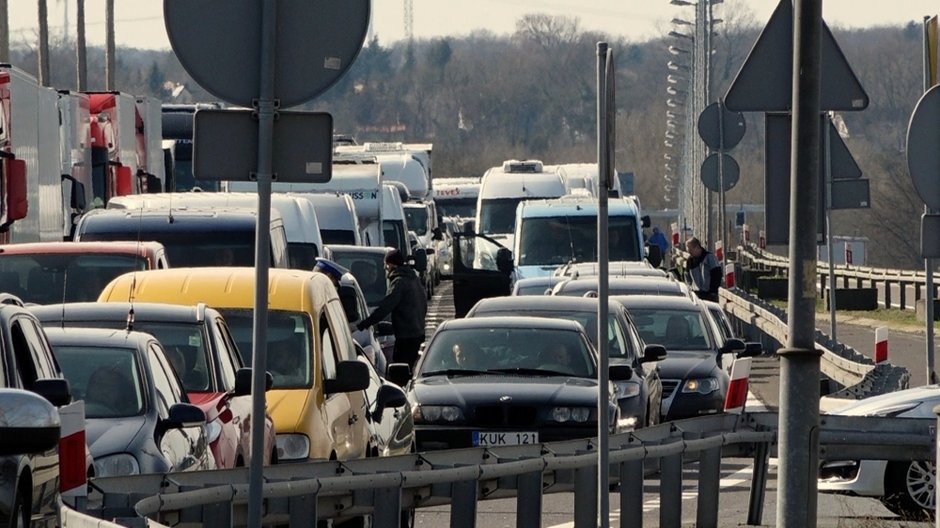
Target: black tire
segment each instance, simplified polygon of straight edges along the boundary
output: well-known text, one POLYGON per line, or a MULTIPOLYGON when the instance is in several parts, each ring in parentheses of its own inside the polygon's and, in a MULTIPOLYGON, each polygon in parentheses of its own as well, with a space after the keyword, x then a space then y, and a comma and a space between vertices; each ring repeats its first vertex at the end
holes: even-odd
POLYGON ((885 496, 881 498, 881 502, 890 510, 906 520, 926 521, 934 519, 936 504, 936 465, 930 461, 913 461, 911 462, 889 462, 885 474, 885 496))
MULTIPOLYGON (((30 525, 30 516, 29 505, 25 496, 26 490, 21 489, 17 491, 11 512, 11 516, 9 520, 9 528, 28 528, 30 525)), ((23 485, 22 481, 19 485, 23 485)))

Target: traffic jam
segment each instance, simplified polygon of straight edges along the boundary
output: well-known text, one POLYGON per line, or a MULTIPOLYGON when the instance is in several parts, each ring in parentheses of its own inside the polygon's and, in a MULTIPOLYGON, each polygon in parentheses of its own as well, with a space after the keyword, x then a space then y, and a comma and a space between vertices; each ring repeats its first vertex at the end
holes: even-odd
POLYGON ((248 466, 252 420, 264 420, 264 465, 327 459, 345 460, 461 447, 524 444, 596 436, 598 420, 598 330, 606 326, 610 384, 607 411, 611 434, 675 419, 723 412, 733 359, 761 354, 760 345, 738 339, 720 307, 674 273, 672 244, 649 236, 638 198, 609 189, 610 304, 608 321, 598 321, 597 166, 581 164, 547 165, 537 160, 506 160, 476 179, 432 176, 432 144, 356 143, 347 137, 335 137, 333 178, 327 183, 274 183, 271 203, 266 415, 251 416, 254 259, 258 198, 252 182, 200 181, 191 172, 192 107, 169 106, 156 116, 148 101, 123 94, 70 94, 51 92, 15 68, 5 67, 0 80, 15 88, 3 92, 4 170, 0 273, 3 366, 0 404, 4 459, 0 505, 0 522, 40 523, 55 518, 56 492, 76 470, 88 478, 248 466), (68 451, 38 440, 56 412, 18 414, 24 399, 39 407, 83 403, 84 444, 68 451), (446 289, 455 317, 425 332, 428 301, 446 289), (39 168, 50 161, 62 164, 61 192, 39 201, 39 168), (43 157, 77 135, 92 139, 69 159, 43 157), (31 110, 49 134, 19 136, 17 119, 31 110), (44 124, 34 103, 43 98, 57 98, 61 112, 44 124), (27 447, 12 440, 23 429, 37 437, 27 447))

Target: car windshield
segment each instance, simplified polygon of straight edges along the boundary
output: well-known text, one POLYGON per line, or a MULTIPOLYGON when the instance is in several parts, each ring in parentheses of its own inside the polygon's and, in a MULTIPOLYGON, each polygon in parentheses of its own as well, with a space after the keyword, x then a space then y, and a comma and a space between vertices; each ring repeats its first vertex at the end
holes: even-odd
MULTIPOLYGON (((682 284, 677 281, 672 281, 664 278, 660 281, 652 281, 641 278, 637 280, 610 281, 609 288, 609 295, 641 295, 646 294, 651 295, 686 296, 682 289, 682 284)), ((564 283, 556 294, 567 296, 581 296, 587 292, 599 290, 597 279, 585 280, 564 283)))
POLYGON ((84 253, 82 254, 62 254, 0 255, 0 291, 17 295, 26 303, 47 304, 66 302, 83 302, 96 301, 102 290, 110 281, 123 273, 147 269, 148 265, 145 258, 133 255, 84 253))
POLYGON ((333 250, 333 259, 336 263, 350 270, 362 290, 368 305, 373 306, 383 299, 387 292, 387 284, 384 272, 384 255, 380 253, 366 253, 344 252, 333 250))
POLYGON ((713 348, 701 312, 690 310, 662 309, 652 308, 628 308, 640 336, 646 344, 657 344, 665 346, 668 351, 699 351, 713 348))
MULTIPOLYGON (((138 319, 134 321, 134 330, 151 334, 162 344, 168 358, 187 392, 205 392, 210 390, 210 368, 208 364, 209 351, 204 335, 204 328, 202 324, 152 321, 142 321, 138 319)), ((122 329, 126 327, 126 319, 115 319, 110 321, 101 320, 89 321, 74 321, 69 325, 86 327, 122 329)))
MULTIPOLYGON (((516 315, 570 320, 578 323, 583 327, 592 345, 597 346, 597 312, 579 312, 548 310, 511 309, 503 311, 481 311, 474 314, 475 317, 512 316, 516 315)), ((608 356, 618 358, 635 356, 636 351, 629 350, 629 345, 620 329, 615 315, 609 314, 608 337, 609 341, 608 356)))
POLYGON ((449 198, 445 199, 439 198, 435 199, 438 215, 442 217, 450 216, 461 217, 473 217, 476 215, 477 197, 471 198, 461 198, 457 199, 449 198))
POLYGON ((428 215, 428 211, 426 207, 406 207, 404 209, 408 230, 413 231, 419 236, 423 236, 427 233, 428 215))
POLYGON ((94 241, 137 240, 139 236, 160 242, 165 246, 168 260, 176 267, 236 266, 249 267, 254 266, 255 230, 246 231, 210 231, 150 232, 140 234, 136 231, 118 232, 99 232, 83 233, 80 238, 84 241, 94 241))
MULTIPOLYGON (((305 313, 279 310, 269 310, 267 330, 267 360, 266 369, 272 374, 274 381, 273 388, 282 389, 308 388, 312 386, 313 352, 311 348, 312 342, 312 326, 309 318, 305 313)), ((245 365, 251 365, 253 349, 252 343, 253 321, 253 314, 252 310, 236 309, 220 309, 230 329, 245 365)))
POLYGON ((141 414, 143 410, 144 395, 136 350, 131 348, 118 348, 95 346, 65 346, 55 346, 55 355, 69 384, 73 400, 85 400, 85 418, 114 418, 134 416, 141 414))
MULTIPOLYGON (((560 265, 570 262, 597 262, 597 216, 592 214, 573 216, 535 217, 523 219, 520 231, 519 265, 560 265)), ((608 233, 609 257, 613 261, 630 260, 638 261, 643 257, 638 244, 636 219, 631 216, 610 216, 608 233)))
POLYGON ((355 231, 351 230, 331 229, 321 229, 320 232, 324 245, 356 245, 355 231))
POLYGON ((583 377, 595 377, 595 367, 592 352, 579 333, 568 330, 537 328, 501 328, 482 327, 469 329, 443 330, 434 337, 419 368, 418 376, 428 376, 452 373, 501 372, 540 375, 561 375, 583 377))
POLYGON ((499 198, 482 200, 480 206, 480 220, 481 224, 479 227, 481 234, 509 234, 514 232, 515 226, 516 210, 518 205, 524 198, 499 198))

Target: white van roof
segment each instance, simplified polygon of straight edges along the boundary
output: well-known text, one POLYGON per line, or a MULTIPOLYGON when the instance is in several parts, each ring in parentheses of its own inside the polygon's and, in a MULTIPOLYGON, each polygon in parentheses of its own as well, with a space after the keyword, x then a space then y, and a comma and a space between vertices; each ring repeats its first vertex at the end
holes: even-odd
POLYGON ((358 237, 359 227, 356 206, 353 200, 347 193, 299 193, 292 195, 310 201, 313 205, 316 212, 320 228, 326 230, 352 230, 358 237))
POLYGON ((522 173, 507 173, 501 170, 490 169, 484 176, 481 184, 480 199, 527 197, 540 198, 563 196, 566 192, 566 187, 559 174, 552 172, 522 173))

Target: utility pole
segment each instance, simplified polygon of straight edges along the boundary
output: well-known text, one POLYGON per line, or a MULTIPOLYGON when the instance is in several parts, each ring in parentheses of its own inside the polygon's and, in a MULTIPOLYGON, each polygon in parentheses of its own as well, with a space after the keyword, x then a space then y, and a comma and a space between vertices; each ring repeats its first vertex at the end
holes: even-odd
POLYGON ((106 47, 105 51, 106 59, 106 91, 115 91, 115 47, 114 24, 114 0, 107 0, 106 5, 106 47))
POLYGON ((5 63, 10 63, 9 31, 8 12, 8 0, 0 0, 0 62, 5 63))
POLYGON ((77 90, 81 92, 87 90, 87 54, 85 36, 85 0, 77 0, 76 21, 77 26, 76 31, 77 83, 77 90))
POLYGON ((47 6, 47 0, 38 0, 39 36, 39 51, 38 55, 39 65, 39 81, 42 86, 50 86, 49 52, 48 15, 47 6))

